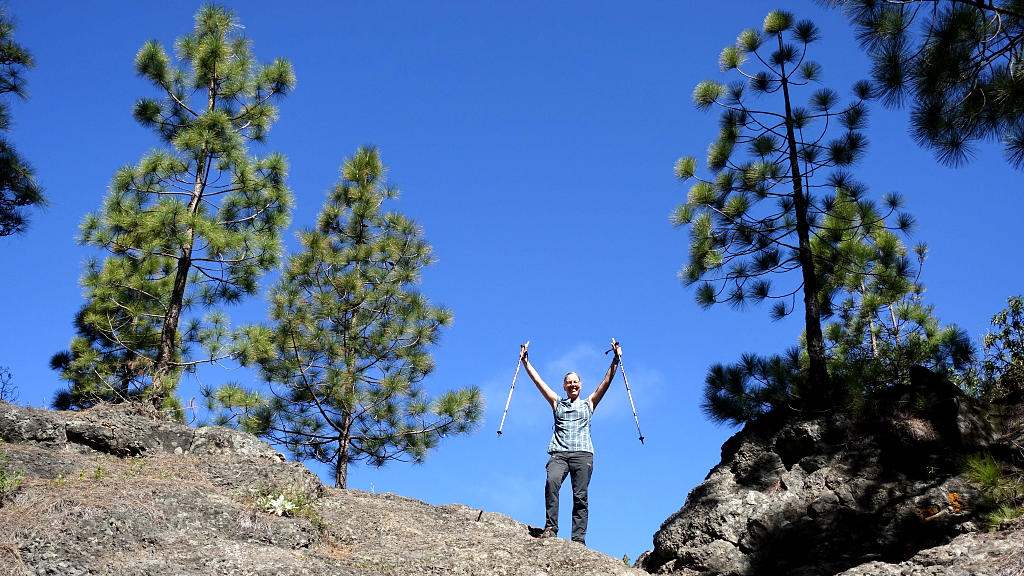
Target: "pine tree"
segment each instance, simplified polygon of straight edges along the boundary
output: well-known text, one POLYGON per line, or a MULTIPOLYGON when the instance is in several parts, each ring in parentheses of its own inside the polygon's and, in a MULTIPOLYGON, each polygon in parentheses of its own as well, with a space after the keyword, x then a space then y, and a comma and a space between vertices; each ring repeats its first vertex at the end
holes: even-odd
POLYGON ((911 134, 920 145, 933 150, 943 164, 959 166, 975 156, 977 142, 991 139, 1000 140, 1009 163, 1019 170, 1024 167, 1024 3, 1019 0, 818 0, 820 4, 840 7, 853 25, 863 48, 871 58, 873 76, 884 104, 897 109, 907 104, 911 111, 911 134))
POLYGON ((216 346, 226 321, 217 305, 234 302, 256 291, 258 277, 278 263, 281 249, 280 235, 289 218, 291 195, 285 184, 286 161, 279 153, 260 158, 248 156, 247 143, 263 142, 278 111, 271 101, 289 92, 295 81, 290 63, 280 58, 267 66, 254 62, 251 47, 235 14, 221 6, 206 5, 197 12, 193 33, 178 39, 175 46, 176 64, 157 41, 146 42, 134 61, 137 74, 151 82, 163 99, 141 98, 132 111, 138 123, 155 131, 166 146, 146 154, 138 164, 118 170, 100 212, 87 216, 81 227, 81 242, 110 252, 103 262, 91 262, 82 280, 87 292, 86 322, 106 340, 145 361, 149 383, 145 395, 156 407, 174 403, 174 392, 182 371, 192 369, 199 361, 190 349, 197 344, 216 346), (206 318, 188 317, 193 310, 209 310, 206 318))
MULTIPOLYGON (((801 395, 808 407, 828 408, 836 401, 827 373, 825 348, 821 325, 820 253, 815 255, 811 238, 822 233, 822 218, 837 207, 837 190, 857 206, 873 207, 843 168, 860 159, 867 142, 859 130, 865 120, 870 88, 864 81, 854 85, 854 102, 841 107, 837 93, 825 87, 811 92, 807 108, 795 105, 797 92, 818 81, 822 67, 806 58, 809 45, 820 35, 811 21, 794 22, 790 13, 774 10, 765 19, 762 33, 750 28, 739 35, 736 45, 725 48, 719 58, 722 71, 735 71, 742 79, 727 85, 716 81, 703 81, 694 90, 694 101, 701 111, 716 106, 722 109, 719 138, 710 145, 707 158, 710 179, 696 177, 696 159, 687 156, 677 161, 676 174, 681 181, 696 178, 685 203, 672 215, 676 226, 689 225, 691 240, 688 265, 679 274, 686 285, 700 282, 696 301, 706 307, 724 301, 740 307, 750 300, 777 299, 771 314, 778 319, 794 311, 797 294, 802 292, 806 346, 809 359, 807 388, 801 395), (796 284, 778 289, 772 277, 791 278, 790 271, 799 273, 796 284), (757 72, 744 69, 748 62, 761 66, 757 72), (756 102, 760 97, 772 100, 764 103, 756 102)), ((887 218, 899 205, 890 202, 887 218)))
MULTIPOLYGON (((47 203, 34 176, 34 169, 17 151, 12 143, 0 134, 0 237, 21 233, 28 226, 28 217, 24 209, 31 207, 44 207, 47 203)), ((27 97, 25 71, 35 66, 30 53, 13 39, 15 25, 5 6, 0 5, 0 133, 10 130, 12 123, 9 105, 2 97, 8 94, 13 94, 23 99, 27 97)))
MULTIPOLYGON (((848 189, 863 190, 863 186, 851 180, 837 191, 835 200, 815 231, 812 241, 823 319, 831 320, 823 327, 830 378, 836 387, 841 387, 855 406, 878 390, 894 384, 909 384, 911 366, 921 365, 961 383, 969 384, 974 351, 967 334, 955 325, 941 326, 932 307, 923 303, 924 286, 920 281, 921 265, 925 259, 927 247, 921 244, 914 247, 918 265, 912 263, 909 250, 870 203, 850 201, 848 189)), ((713 422, 740 425, 768 412, 789 411, 799 406, 799 393, 806 383, 805 373, 810 358, 795 347, 784 354, 765 357, 747 353, 732 365, 713 364, 705 379, 703 411, 713 422)), ((912 218, 903 214, 902 224, 908 228, 912 218)), ((899 199, 893 196, 887 203, 898 203, 899 199)))
POLYGON ((213 392, 214 405, 226 408, 247 429, 288 447, 298 459, 311 459, 332 465, 337 487, 345 488, 349 462, 366 461, 379 467, 391 460, 422 461, 443 436, 470 431, 481 416, 483 402, 477 387, 449 391, 431 402, 420 385, 435 366, 427 349, 436 343, 442 327, 452 323, 451 311, 431 305, 414 287, 423 268, 432 262, 431 251, 416 223, 396 212, 384 212, 384 202, 397 197, 398 191, 385 183, 385 170, 375 148, 362 148, 342 166, 342 181, 330 191, 315 229, 300 234, 302 250, 291 257, 271 295, 271 324, 249 328, 244 360, 257 364, 270 390, 267 395, 230 385, 213 392))
POLYGON ((924 304, 925 287, 919 280, 928 247, 920 243, 912 249, 918 259, 916 267, 910 260, 909 252, 897 236, 884 229, 877 229, 868 234, 846 233, 832 248, 846 253, 844 269, 832 279, 833 295, 842 294, 844 298, 832 308, 834 320, 824 327, 831 372, 852 387, 856 394, 863 395, 893 384, 909 384, 912 365, 920 365, 954 379, 974 361, 974 348, 967 333, 955 325, 942 326, 935 314, 933 306, 924 304))
MULTIPOLYGON (((889 336, 887 350, 893 349, 892 342, 899 343, 899 334, 894 313, 896 303, 905 300, 911 294, 919 295, 924 287, 917 282, 920 271, 912 266, 905 246, 896 235, 885 226, 873 206, 849 202, 844 191, 839 191, 832 211, 825 215, 822 234, 812 240, 812 251, 823 256, 817 269, 824 317, 837 319, 825 325, 825 335, 832 372, 849 372, 849 365, 879 364, 883 358, 881 338, 889 336), (886 319, 880 317, 885 310, 890 313, 896 333, 888 330, 886 319)), ((898 204, 899 198, 895 195, 889 198, 890 204, 898 204)), ((922 244, 916 248, 921 259, 925 249, 922 244)), ((903 225, 908 229, 911 221, 908 215, 903 225)))
MULTIPOLYGON (((84 409, 101 402, 117 403, 141 400, 148 384, 148 378, 159 337, 159 329, 155 326, 158 314, 134 314, 125 309, 108 305, 104 311, 94 309, 109 301, 96 299, 81 308, 74 321, 76 333, 69 349, 55 354, 50 361, 51 369, 58 371, 62 379, 68 382, 68 387, 58 393, 51 405, 57 410, 84 409), (108 328, 100 331, 95 325, 106 322, 108 328), (118 340, 111 340, 111 334, 117 334, 118 340), (124 340, 130 341, 131 345, 123 344, 124 340)), ((164 400, 164 407, 180 418, 183 414, 175 397, 164 400)), ((131 292, 118 300, 124 303, 131 292)))

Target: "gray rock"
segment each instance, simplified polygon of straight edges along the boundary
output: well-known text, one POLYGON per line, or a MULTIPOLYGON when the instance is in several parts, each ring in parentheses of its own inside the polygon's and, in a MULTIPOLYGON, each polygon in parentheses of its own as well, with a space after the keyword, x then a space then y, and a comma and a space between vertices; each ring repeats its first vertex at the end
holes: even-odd
POLYGON ((888 563, 877 561, 864 564, 843 572, 839 576, 1017 576, 1024 574, 1024 530, 1016 529, 992 533, 971 533, 958 536, 945 545, 921 551, 908 560, 897 563, 888 563))
POLYGON ((4 402, 0 400, 0 440, 11 442, 31 442, 53 447, 63 447, 67 442, 64 420, 49 411, 32 408, 23 408, 4 402))

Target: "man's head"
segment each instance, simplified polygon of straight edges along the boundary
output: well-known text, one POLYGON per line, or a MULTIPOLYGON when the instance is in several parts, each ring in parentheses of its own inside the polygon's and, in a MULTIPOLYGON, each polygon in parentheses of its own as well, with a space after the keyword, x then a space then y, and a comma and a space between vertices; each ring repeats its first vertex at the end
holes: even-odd
POLYGON ((576 372, 568 372, 563 379, 563 386, 568 398, 572 401, 576 400, 579 396, 581 388, 581 382, 580 378, 576 372))

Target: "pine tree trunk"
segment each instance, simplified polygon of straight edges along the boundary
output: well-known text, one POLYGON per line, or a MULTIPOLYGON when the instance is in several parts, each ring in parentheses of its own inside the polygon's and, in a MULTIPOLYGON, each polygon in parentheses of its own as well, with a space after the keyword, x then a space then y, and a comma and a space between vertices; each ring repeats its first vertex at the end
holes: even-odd
POLYGON ((892 324, 893 328, 892 333, 893 334, 892 341, 895 342, 897 347, 899 347, 900 339, 900 331, 899 324, 896 317, 893 306, 890 303, 889 308, 890 316, 892 320, 892 324))
MULTIPOLYGON (((821 323, 817 281, 810 241, 810 227, 808 219, 808 199, 804 193, 790 99, 788 81, 784 69, 781 75, 786 117, 785 121, 792 182, 797 235, 799 240, 798 253, 798 261, 802 270, 805 314, 806 345, 809 358, 809 399, 810 407, 818 409, 830 407, 833 395, 826 367, 826 357, 821 323)), ((782 38, 779 34, 780 51, 782 48, 782 38)))
MULTIPOLYGON (((178 329, 189 272, 191 268, 195 234, 194 229, 190 227, 186 230, 187 242, 182 248, 177 263, 174 281, 164 318, 157 353, 149 398, 154 407, 160 410, 164 401, 173 387, 168 381, 171 371, 178 329)), ((188 215, 193 216, 197 213, 206 187, 208 152, 204 146, 196 162, 196 175, 188 208, 188 215)), ((208 88, 208 112, 214 110, 216 99, 216 79, 212 76, 208 88)))
MULTIPOLYGON (((875 332, 876 327, 875 320, 875 314, 873 310, 868 316, 869 326, 869 332, 872 356, 873 359, 877 359, 879 355, 878 351, 877 338, 875 332)), ((867 294, 867 289, 863 280, 861 280, 862 298, 862 304, 863 302, 863 296, 867 294)))
POLYGON ((129 366, 123 366, 120 370, 120 376, 118 384, 116 385, 115 392, 118 402, 127 402, 129 397, 130 392, 132 368, 129 366))
MULTIPOLYGON (((191 243, 182 250, 182 254, 178 260, 175 278, 167 311, 164 318, 154 371, 150 401, 157 409, 161 408, 164 400, 167 396, 171 387, 167 380, 170 375, 178 325, 180 321, 180 315, 183 304, 183 298, 187 282, 187 277, 191 264, 191 256, 192 248, 191 243)), ((191 229, 189 235, 191 241, 192 233, 191 229)))
POLYGON ((335 487, 343 489, 347 488, 347 466, 349 458, 349 441, 347 437, 339 440, 339 449, 335 466, 335 487))

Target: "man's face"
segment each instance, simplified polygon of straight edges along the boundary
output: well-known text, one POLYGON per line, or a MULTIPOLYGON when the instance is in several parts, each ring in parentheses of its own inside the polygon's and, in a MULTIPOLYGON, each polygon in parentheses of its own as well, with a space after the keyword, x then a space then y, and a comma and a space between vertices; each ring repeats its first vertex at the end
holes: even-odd
POLYGON ((574 372, 569 372, 564 379, 563 387, 569 399, 573 401, 579 397, 581 386, 579 376, 574 372))

